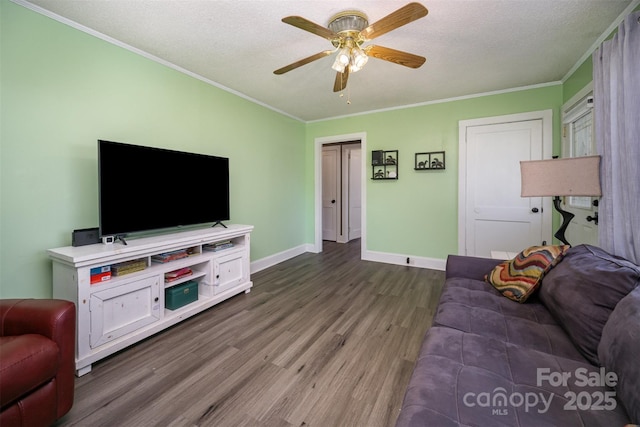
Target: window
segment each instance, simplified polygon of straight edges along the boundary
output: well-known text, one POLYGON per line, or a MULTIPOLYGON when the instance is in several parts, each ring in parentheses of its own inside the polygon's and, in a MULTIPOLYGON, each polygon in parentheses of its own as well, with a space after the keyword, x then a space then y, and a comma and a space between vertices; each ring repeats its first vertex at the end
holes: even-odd
MULTIPOLYGON (((591 93, 563 112, 563 151, 564 157, 577 157, 588 156, 596 154, 594 135, 593 104, 593 97, 591 93)), ((576 208, 591 209, 591 197, 568 197, 568 205, 576 208)))

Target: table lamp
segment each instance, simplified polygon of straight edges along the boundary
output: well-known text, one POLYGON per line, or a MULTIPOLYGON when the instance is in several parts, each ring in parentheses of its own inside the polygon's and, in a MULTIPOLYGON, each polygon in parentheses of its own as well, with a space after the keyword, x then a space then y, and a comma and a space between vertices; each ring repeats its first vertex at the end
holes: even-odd
POLYGON ((565 232, 570 222, 575 215, 562 209, 560 203, 560 196, 586 196, 597 197, 601 196, 601 190, 599 176, 599 170, 600 156, 586 156, 582 157, 542 160, 521 161, 521 197, 553 197, 554 208, 562 215, 562 224, 554 235, 557 239, 565 244, 570 246, 565 237, 565 232))

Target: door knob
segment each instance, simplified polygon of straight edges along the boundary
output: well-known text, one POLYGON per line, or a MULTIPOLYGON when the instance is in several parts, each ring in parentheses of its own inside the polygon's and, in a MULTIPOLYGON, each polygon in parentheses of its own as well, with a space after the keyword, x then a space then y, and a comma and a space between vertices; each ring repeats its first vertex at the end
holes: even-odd
POLYGON ((330 201, 332 202, 330 203, 335 204, 336 202, 336 200, 334 199, 330 201))
POLYGON ((531 209, 531 212, 536 213, 540 212, 538 211, 540 210, 536 207, 535 207, 531 209))
POLYGON ((589 222, 593 221, 596 224, 594 225, 598 225, 598 212, 596 211, 592 217, 591 215, 586 217, 586 220, 589 222))

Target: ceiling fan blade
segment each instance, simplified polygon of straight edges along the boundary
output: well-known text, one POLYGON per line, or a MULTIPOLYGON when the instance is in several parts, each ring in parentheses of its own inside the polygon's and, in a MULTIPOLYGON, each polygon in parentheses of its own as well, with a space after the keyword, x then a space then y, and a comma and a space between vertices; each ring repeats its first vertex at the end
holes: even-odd
POLYGON ((343 73, 337 72, 333 91, 335 92, 339 92, 345 89, 347 84, 349 73, 349 67, 345 67, 345 69, 343 73))
POLYGON ((337 34, 330 30, 304 18, 299 16, 290 16, 282 19, 282 21, 286 23, 319 36, 327 39, 331 41, 340 37, 337 34))
POLYGON ((279 69, 274 71, 274 74, 280 75, 292 70, 329 55, 335 51, 332 50, 326 50, 316 54, 300 60, 279 69))
POLYGON ((418 68, 423 65, 426 60, 424 57, 401 51, 385 47, 373 45, 369 45, 364 49, 365 53, 369 56, 412 68, 418 68))
POLYGON ((390 31, 414 21, 427 15, 428 11, 423 5, 414 2, 408 4, 367 27, 360 32, 360 36, 366 40, 370 40, 380 36, 390 31))

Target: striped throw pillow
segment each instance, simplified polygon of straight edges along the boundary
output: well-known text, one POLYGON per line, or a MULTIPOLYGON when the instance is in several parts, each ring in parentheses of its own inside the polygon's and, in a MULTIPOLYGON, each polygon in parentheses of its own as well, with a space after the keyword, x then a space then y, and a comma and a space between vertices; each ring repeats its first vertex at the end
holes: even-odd
POLYGON ((503 262, 496 266, 489 274, 485 276, 485 280, 491 284, 506 297, 515 301, 523 303, 532 295, 539 286, 544 275, 554 267, 562 258, 570 246, 566 245, 549 245, 545 246, 533 246, 522 251, 515 258, 503 262))

